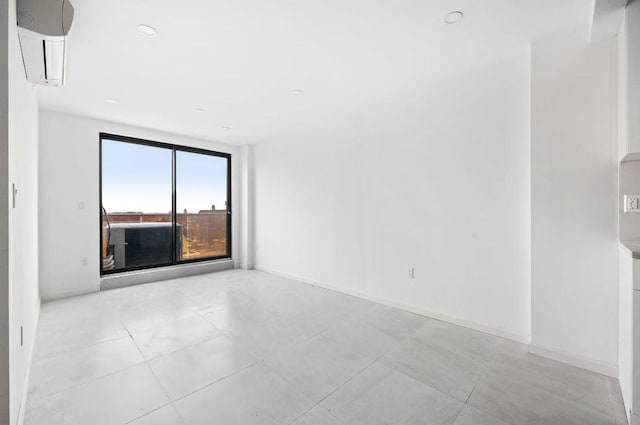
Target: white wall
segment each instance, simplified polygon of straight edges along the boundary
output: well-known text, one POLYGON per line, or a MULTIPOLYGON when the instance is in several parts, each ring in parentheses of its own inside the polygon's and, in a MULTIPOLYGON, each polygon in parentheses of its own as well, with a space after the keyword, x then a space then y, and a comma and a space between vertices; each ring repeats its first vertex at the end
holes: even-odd
MULTIPOLYGON (((618 287, 618 374, 620 386, 625 406, 631 406, 632 396, 632 357, 633 288, 633 261, 631 251, 619 242, 618 287)), ((627 97, 627 70, 626 37, 627 33, 625 16, 620 29, 618 39, 618 162, 628 153, 627 144, 627 109, 626 105, 627 97)), ((626 413, 630 410, 625 408, 626 413)))
POLYGON ((255 209, 253 204, 255 183, 254 176, 253 145, 245 145, 241 147, 242 156, 242 174, 241 181, 242 185, 241 192, 242 197, 241 212, 242 219, 241 226, 242 249, 241 258, 241 267, 247 270, 254 268, 254 251, 255 245, 254 241, 255 227, 255 209))
POLYGON ((18 424, 18 417, 23 396, 26 391, 26 376, 29 367, 39 307, 38 271, 38 114, 36 92, 34 87, 26 81, 19 44, 17 36, 15 1, 9 2, 9 133, 9 187, 13 182, 19 191, 16 200, 16 208, 9 208, 9 294, 10 366, 10 392, 11 424, 18 424), (20 344, 20 326, 24 328, 24 346, 20 344))
POLYGON ((628 67, 628 77, 627 86, 628 94, 627 113, 629 118, 628 123, 628 146, 629 152, 640 152, 640 51, 640 2, 637 0, 630 2, 627 8, 626 15, 627 45, 628 67))
POLYGON ((613 37, 589 45, 580 34, 569 34, 538 42, 532 46, 532 119, 532 351, 615 376, 618 360, 617 345, 618 312, 617 171, 617 42, 613 37))
POLYGON ((239 177, 241 162, 238 157, 240 150, 236 147, 135 127, 41 110, 40 127, 40 266, 41 294, 44 300, 98 291, 100 287, 99 260, 99 133, 104 132, 188 146, 204 148, 232 154, 233 222, 233 257, 239 266, 240 241, 239 228, 241 205, 239 177))
POLYGON ((525 48, 519 56, 434 85, 408 93, 377 106, 356 111, 350 116, 323 116, 318 126, 292 130, 255 147, 256 268, 290 275, 424 313, 519 340, 528 341, 530 325, 530 232, 529 55, 525 48), (415 267, 415 280, 408 279, 408 267, 415 267))
POLYGON ((8 180, 9 176, 8 169, 8 88, 9 84, 8 69, 8 57, 9 10, 7 2, 0 2, 0 425, 9 425, 9 376, 10 372, 9 355, 9 338, 8 285, 8 206, 8 180))
MULTIPOLYGON (((640 117, 640 2, 636 1, 629 4, 620 31, 618 47, 619 55, 619 77, 618 81, 619 95, 619 130, 618 159, 624 157, 627 153, 640 152, 640 134, 638 124, 640 117)), ((619 345, 619 379, 626 408, 627 415, 632 405, 633 395, 633 338, 633 266, 632 253, 620 243, 619 254, 619 345)))
POLYGON ((279 135, 255 147, 256 266, 378 300, 523 341, 531 337, 534 352, 615 376, 618 362, 618 332, 617 155, 618 148, 617 39, 611 38, 589 45, 582 32, 537 42, 532 48, 531 63, 526 52, 518 57, 356 112, 346 117, 320 116, 321 124, 279 135), (407 268, 416 267, 416 280, 407 279, 407 268))

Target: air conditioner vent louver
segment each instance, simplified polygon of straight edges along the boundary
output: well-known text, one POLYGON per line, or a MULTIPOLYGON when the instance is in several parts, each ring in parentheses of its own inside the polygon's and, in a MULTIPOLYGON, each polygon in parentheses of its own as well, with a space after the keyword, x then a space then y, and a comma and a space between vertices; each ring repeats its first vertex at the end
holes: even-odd
POLYGON ((34 83, 52 86, 59 86, 64 84, 66 76, 67 37, 73 20, 74 10, 69 0, 17 0, 18 14, 18 32, 27 79, 34 83))

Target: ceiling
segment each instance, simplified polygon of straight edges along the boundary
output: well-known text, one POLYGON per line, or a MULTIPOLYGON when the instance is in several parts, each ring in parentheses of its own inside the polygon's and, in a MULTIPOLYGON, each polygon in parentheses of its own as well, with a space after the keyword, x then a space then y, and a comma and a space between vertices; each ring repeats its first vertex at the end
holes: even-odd
POLYGON ((364 102, 382 101, 395 94, 421 87, 435 80, 489 63, 522 50, 530 41, 579 26, 587 28, 593 8, 593 0, 184 0, 72 0, 76 13, 69 44, 67 85, 61 88, 43 87, 39 92, 41 107, 212 140, 237 144, 258 143, 318 116, 342 116, 364 102), (461 10, 466 14, 462 23, 451 25, 444 24, 444 15, 453 10, 461 10), (137 32, 137 24, 146 24, 158 29, 157 37, 144 37, 137 32), (292 94, 297 89, 305 91, 301 96, 292 94), (118 103, 106 103, 107 98, 117 99, 118 103))

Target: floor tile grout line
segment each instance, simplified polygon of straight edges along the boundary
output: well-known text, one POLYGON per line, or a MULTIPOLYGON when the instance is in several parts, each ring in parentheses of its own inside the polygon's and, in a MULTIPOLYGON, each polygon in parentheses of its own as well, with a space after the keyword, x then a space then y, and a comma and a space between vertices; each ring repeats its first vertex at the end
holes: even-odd
MULTIPOLYGON (((170 397, 149 363, 164 356, 175 353, 184 349, 193 347, 220 337, 214 337, 198 343, 178 349, 170 353, 166 353, 153 359, 146 359, 140 348, 134 338, 129 329, 125 326, 124 328, 128 335, 116 339, 123 339, 128 337, 141 355, 143 361, 128 366, 90 380, 38 398, 34 400, 39 400, 83 386, 131 368, 142 364, 146 364, 159 385, 167 397, 168 403, 154 410, 154 411, 180 400, 215 384, 247 369, 258 364, 262 364, 272 372, 282 379, 293 388, 314 403, 314 407, 317 406, 336 391, 341 388, 357 376, 376 363, 383 355, 379 356, 356 373, 339 386, 317 402, 311 399, 294 385, 270 367, 262 360, 256 358, 256 362, 221 378, 174 400, 170 397)), ((302 342, 313 337, 302 339, 296 342, 302 342)), ((347 349, 338 342, 331 340, 340 345, 342 349, 347 349)), ((132 420, 136 420, 152 412, 148 413, 132 420)), ((321 332, 313 336, 319 336, 321 332)))
POLYGON ((496 357, 498 354, 497 348, 493 353, 491 359, 487 363, 484 368, 478 379, 468 396, 464 403, 467 405, 473 394, 478 386, 483 383, 487 376, 491 371, 494 366, 494 362, 496 357))
MULTIPOLYGON (((350 351, 363 357, 370 358, 369 354, 357 351, 350 347, 348 347, 343 343, 330 336, 324 334, 330 330, 325 330, 319 335, 325 338, 330 340, 344 348, 348 349, 350 351)), ((403 343, 407 337, 399 341, 390 344, 381 354, 377 354, 374 361, 378 361, 403 343)))
POLYGON ((279 377, 293 388, 308 398, 318 406, 323 401, 335 392, 351 381, 351 380, 377 362, 377 358, 373 360, 352 350, 340 343, 322 335, 322 331, 312 337, 302 339, 298 341, 292 342, 292 344, 296 344, 301 343, 318 336, 322 337, 337 344, 341 348, 353 354, 355 354, 366 359, 372 360, 373 361, 362 368, 362 369, 357 371, 345 381, 317 402, 311 398, 285 377, 284 377, 262 360, 265 367, 266 367, 279 377))
MULTIPOLYGON (((29 394, 29 398, 33 401, 37 401, 75 389, 82 386, 90 384, 94 382, 115 374, 136 366, 138 366, 147 362, 141 354, 143 361, 134 363, 110 372, 106 374, 93 377, 85 382, 81 382, 64 388, 42 396, 33 398, 32 394, 29 394)), ((128 338, 124 336, 117 339, 123 339, 128 338)), ((116 341, 117 340, 105 341, 108 342, 116 341)), ((100 344, 95 344, 90 347, 92 347, 100 344)))
MULTIPOLYGON (((197 392, 224 379, 252 366, 258 363, 255 363, 226 376, 192 392, 182 397, 178 398, 174 400, 169 394, 151 366, 151 362, 156 359, 163 357, 165 355, 148 360, 145 359, 145 363, 148 367, 160 387, 163 391, 170 403, 172 404, 181 399, 197 392)), ((184 349, 193 347, 214 339, 215 339, 221 336, 218 336, 187 347, 184 347, 168 354, 171 354, 180 351, 184 349)), ((142 351, 138 346, 128 328, 125 327, 126 330, 143 357, 144 358, 142 351)), ((183 421, 184 423, 184 420, 181 415, 179 415, 183 421)))
POLYGON ((43 359, 54 357, 67 354, 73 351, 77 351, 90 348, 101 344, 114 341, 120 339, 126 338, 128 335, 119 335, 121 336, 114 337, 94 342, 84 345, 77 345, 69 347, 61 351, 53 351, 44 355, 40 355, 34 352, 34 360, 43 359))
MULTIPOLYGON (((495 357, 498 353, 497 350, 492 350, 491 359, 485 362, 480 362, 476 361, 471 357, 465 354, 461 354, 464 358, 478 363, 482 363, 483 369, 482 373, 478 377, 477 381, 474 383, 474 387, 464 401, 451 394, 438 389, 430 385, 420 381, 408 375, 404 372, 398 369, 391 363, 380 363, 390 368, 397 372, 431 388, 436 390, 465 404, 467 403, 476 387, 485 377, 489 370, 493 362, 495 357)), ((415 338, 415 334, 428 325, 428 322, 425 325, 414 331, 411 335, 406 337, 402 342, 398 343, 395 348, 399 347, 410 339, 415 338)), ((386 355, 394 350, 390 349, 383 355, 379 359, 386 356, 386 355)), ((431 346, 430 341, 420 340, 431 346)), ((446 321, 442 323, 448 324, 446 321)), ((435 320, 434 318, 429 320, 435 320)))
POLYGON ((187 349, 199 346, 200 345, 220 338, 229 337, 229 334, 222 333, 222 334, 207 338, 203 340, 194 343, 190 343, 179 348, 173 349, 170 351, 163 352, 151 358, 147 358, 143 353, 143 356, 147 362, 151 362, 187 349))
MULTIPOLYGON (((313 404, 310 408, 306 410, 293 419, 293 420, 287 424, 290 425, 294 423, 300 418, 312 410, 317 407, 322 408, 326 410, 335 417, 331 412, 323 407, 321 403, 329 397, 334 393, 346 385, 354 378, 362 373, 374 364, 375 364, 375 360, 370 364, 369 364, 362 369, 358 371, 352 376, 329 393, 317 402, 309 397, 309 396, 299 389, 292 383, 288 381, 288 380, 266 364, 265 365, 269 370, 284 381, 290 386, 297 392, 301 394, 312 402, 313 404)), ((339 421, 343 422, 340 418, 336 417, 339 421)))
POLYGON ((457 413, 455 418, 454 419, 452 423, 452 425, 456 425, 456 424, 462 413, 466 405, 466 404, 463 403, 460 408, 460 409, 457 413))
MULTIPOLYGON (((150 372, 154 377, 157 383, 169 401, 170 402, 172 401, 170 396, 153 369, 149 361, 145 359, 145 364, 149 370, 150 372)), ((136 346, 141 354, 141 355, 144 359, 144 354, 143 354, 141 349, 140 348, 134 340, 134 344, 136 344, 136 346)), ((133 339, 133 336, 130 337, 133 339)))
POLYGON ((124 423, 123 425, 127 425, 132 423, 133 422, 150 415, 168 406, 172 406, 173 404, 170 400, 169 402, 151 410, 147 412, 140 416, 134 418, 124 423))
POLYGON ((145 358, 144 355, 141 350, 131 332, 127 327, 123 325, 125 330, 127 333, 130 339, 134 344, 140 353, 143 358, 145 358))
POLYGON ((45 396, 30 400, 33 401, 39 401, 44 400, 53 396, 57 395, 79 388, 89 385, 97 381, 110 377, 114 375, 122 372, 142 365, 147 363, 144 361, 133 364, 121 369, 109 373, 93 379, 89 381, 74 385, 63 390, 57 391, 46 396, 45 396))
MULTIPOLYGON (((604 411, 597 407, 593 407, 579 398, 573 397, 563 394, 554 394, 555 397, 559 398, 568 403, 573 403, 581 405, 588 408, 593 408, 596 413, 604 414, 604 411)), ((573 366, 560 363, 554 360, 546 359, 527 352, 522 353, 526 357, 530 356, 537 357, 549 362, 558 363, 562 366, 572 369, 578 369, 581 374, 586 374, 589 376, 597 375, 605 379, 611 379, 607 377, 590 371, 582 370, 573 366)), ((547 374, 543 377, 548 380, 564 387, 568 386, 567 382, 554 374, 547 374)), ((485 371, 478 383, 481 385, 489 372, 498 370, 494 360, 492 360, 490 366, 485 371)), ((523 370, 521 373, 527 376, 538 376, 532 371, 523 370)), ((547 393, 553 393, 550 389, 541 388, 540 391, 547 393)), ((509 379, 514 379, 513 372, 508 372, 509 379)), ((607 387, 605 390, 609 397, 609 391, 607 387)), ((610 410, 611 406, 610 407, 606 410, 610 410)), ((500 354, 497 352, 496 356, 500 354)))
POLYGON ((474 386, 466 399, 463 403, 466 405, 470 399, 473 393, 479 384, 480 383, 479 381, 475 383, 474 386))
POLYGON ((318 403, 308 395, 292 383, 287 379, 281 375, 277 371, 262 360, 261 362, 265 368, 266 368, 275 375, 281 379, 288 385, 297 392, 301 394, 315 405, 319 404, 318 403))
POLYGON ((357 372, 343 383, 328 394, 319 401, 318 402, 318 406, 337 391, 342 388, 349 383, 358 376, 360 375, 377 363, 377 360, 373 360, 372 362, 357 372))
POLYGON ((257 365, 261 363, 261 361, 256 361, 256 362, 235 371, 230 374, 220 378, 197 389, 175 399, 169 399, 174 403, 210 387, 223 381, 236 375, 257 365))
MULTIPOLYGON (((465 405, 469 406, 475 409, 480 411, 485 414, 508 425, 522 425, 515 422, 510 419, 501 418, 492 413, 485 410, 485 409, 474 404, 472 404, 467 402, 471 399, 470 395, 465 405)), ((560 396, 563 400, 570 403, 574 403, 581 404, 580 400, 575 400, 564 398, 560 396)), ((604 415, 606 414, 597 408, 596 412, 604 415)), ((547 389, 541 389, 541 391, 546 392, 552 394, 547 389)), ((482 383, 479 381, 476 385, 476 387, 482 383)), ((556 393, 553 397, 559 397, 556 393)), ((615 416, 611 416, 613 417, 615 423, 615 416)), ((472 392, 475 391, 475 386, 474 389, 472 392)))
MULTIPOLYGON (((302 336, 291 341, 288 343, 293 344, 309 340, 328 331, 329 330, 328 326, 307 335, 302 336)), ((283 320, 295 327, 296 327, 295 322, 288 317, 277 312, 267 309, 268 320, 278 319, 283 320)), ((225 331, 218 328, 206 318, 202 317, 210 324, 218 329, 226 335, 232 335, 237 334, 237 332, 231 331, 225 331)))
MULTIPOLYGON (((269 366, 263 359, 261 363, 269 370, 289 385, 297 392, 301 394, 315 404, 299 415, 290 423, 294 423, 296 420, 316 407, 321 407, 320 404, 323 401, 336 391, 340 389, 358 375, 371 366, 378 360, 374 359, 371 363, 367 364, 364 368, 356 372, 344 382, 337 387, 317 402, 311 398, 285 377, 279 374, 278 371, 269 366)), ((292 341, 291 344, 298 344, 319 336, 331 341, 339 345, 343 349, 366 359, 368 357, 354 351, 340 343, 323 335, 322 334, 328 330, 324 329, 310 336, 302 338, 296 341, 292 341)))
POLYGON ((291 421, 287 422, 287 424, 285 425, 291 425, 293 424, 299 419, 314 409, 321 406, 317 403, 315 404, 314 404, 308 409, 303 412, 297 416, 291 421))
POLYGON ((464 404, 465 402, 451 394, 434 387, 406 374, 406 373, 402 371, 397 369, 391 364, 379 363, 383 366, 388 368, 399 374, 403 375, 403 376, 412 380, 423 386, 425 386, 435 391, 459 402, 464 404))

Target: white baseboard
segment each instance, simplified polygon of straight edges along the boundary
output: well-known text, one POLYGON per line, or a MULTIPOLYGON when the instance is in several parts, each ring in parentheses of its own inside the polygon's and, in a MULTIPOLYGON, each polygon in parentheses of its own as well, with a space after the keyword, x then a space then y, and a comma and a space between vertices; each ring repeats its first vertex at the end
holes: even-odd
POLYGON ((489 326, 445 315, 440 313, 427 310, 417 306, 408 305, 384 298, 370 295, 362 292, 337 286, 324 282, 306 278, 289 273, 277 271, 260 265, 255 265, 255 269, 261 271, 275 275, 296 280, 340 293, 353 296, 420 315, 489 334, 521 343, 529 345, 530 339, 528 335, 521 335, 502 329, 489 326))
POLYGON ((614 378, 618 379, 618 365, 607 363, 592 359, 570 353, 560 350, 539 345, 532 342, 529 346, 529 352, 536 355, 554 360, 574 366, 614 378))
POLYGON ((31 369, 35 350, 37 330, 39 321, 40 311, 42 301, 40 298, 37 304, 35 321, 32 331, 32 337, 31 346, 29 350, 23 385, 22 393, 20 396, 20 402, 16 425, 23 425, 25 416, 25 412, 30 380, 31 369))
POLYGON ((73 291, 69 291, 57 293, 53 295, 41 295, 41 302, 47 303, 46 302, 64 299, 74 297, 86 295, 99 292, 100 291, 99 287, 94 289, 85 289, 73 291))

